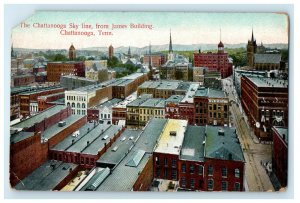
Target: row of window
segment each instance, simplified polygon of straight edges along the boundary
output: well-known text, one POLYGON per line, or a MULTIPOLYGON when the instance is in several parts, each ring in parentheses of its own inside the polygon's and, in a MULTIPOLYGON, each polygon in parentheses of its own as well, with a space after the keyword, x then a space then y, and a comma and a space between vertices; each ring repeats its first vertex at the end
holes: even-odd
MULTIPOLYGON (((209 165, 207 169, 207 173, 209 176, 213 176, 213 166, 211 165, 209 165)), ((228 171, 226 167, 222 167, 221 171, 222 175, 222 177, 227 177, 228 173, 228 171)), ((194 165, 190 165, 188 173, 192 174, 196 173, 195 168, 195 166, 194 165)), ((200 165, 198 168, 198 175, 203 175, 204 170, 204 166, 200 165)), ((240 170, 236 168, 234 171, 234 174, 236 178, 240 178, 240 170)), ((186 164, 182 164, 181 168, 181 172, 184 173, 188 172, 187 171, 186 164)))
POLYGON ((212 104, 214 105, 210 104, 209 106, 209 110, 217 110, 218 108, 218 111, 221 111, 222 107, 223 106, 223 110, 226 111, 228 110, 228 106, 227 105, 222 105, 212 104))
MULTIPOLYGON (((81 103, 77 103, 77 109, 78 108, 86 108, 86 104, 85 103, 79 104, 81 103)), ((75 108, 76 106, 74 102, 71 104, 72 109, 73 108, 75 108)), ((70 106, 70 104, 68 101, 67 106, 70 106)))
POLYGON ((159 115, 164 115, 164 111, 163 110, 159 110, 147 109, 141 109, 139 110, 140 114, 144 113, 142 114, 149 114, 154 115, 152 114, 159 115))
POLYGON ((227 113, 223 113, 222 115, 222 113, 218 113, 218 115, 215 111, 214 113, 210 112, 209 117, 212 118, 227 118, 227 113))
POLYGON ((77 115, 86 115, 86 110, 79 110, 75 111, 75 109, 72 109, 72 113, 74 116, 76 111, 77 113, 77 115))
MULTIPOLYGON (((212 179, 208 179, 207 189, 210 191, 214 190, 214 180, 212 179)), ((221 184, 221 190, 224 191, 228 191, 228 182, 226 181, 222 181, 221 184)), ((180 179, 181 186, 184 188, 187 187, 186 178, 184 177, 180 179)), ((240 183, 235 181, 233 191, 240 191, 240 183)), ((195 180, 196 179, 192 178, 190 180, 190 188, 193 189, 195 188, 195 180)), ((203 189, 203 180, 199 180, 199 188, 202 189, 203 189)))
POLYGON ((86 101, 86 97, 82 96, 67 96, 67 100, 76 101, 86 101))

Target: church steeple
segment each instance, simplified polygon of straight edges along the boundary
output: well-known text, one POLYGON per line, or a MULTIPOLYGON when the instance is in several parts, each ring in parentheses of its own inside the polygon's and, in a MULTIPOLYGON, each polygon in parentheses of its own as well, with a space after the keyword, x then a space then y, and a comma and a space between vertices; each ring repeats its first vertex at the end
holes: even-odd
POLYGON ((170 36, 169 49, 169 53, 173 53, 172 44, 171 31, 170 29, 170 36))
POLYGON ((151 48, 151 43, 150 41, 149 48, 149 69, 151 69, 152 65, 152 61, 151 48))
POLYGON ((253 27, 252 28, 252 35, 251 40, 253 43, 254 40, 253 27))
POLYGON ((129 45, 128 53, 128 57, 131 57, 131 50, 129 45))

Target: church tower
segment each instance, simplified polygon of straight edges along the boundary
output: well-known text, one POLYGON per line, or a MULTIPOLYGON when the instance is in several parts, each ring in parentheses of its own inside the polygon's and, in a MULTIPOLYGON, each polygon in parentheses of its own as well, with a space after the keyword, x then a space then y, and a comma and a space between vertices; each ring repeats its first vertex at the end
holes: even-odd
POLYGON ((76 59, 76 50, 74 46, 73 45, 72 43, 69 49, 69 60, 73 61, 74 60, 76 59))
POLYGON ((172 43, 171 30, 170 31, 170 36, 169 47, 168 60, 173 61, 174 60, 174 56, 173 52, 172 43))
POLYGON ((254 55, 257 51, 257 47, 256 40, 254 37, 253 30, 252 28, 252 33, 251 40, 248 40, 247 49, 247 62, 248 66, 253 67, 254 67, 254 55))
POLYGON ((221 28, 220 30, 220 41, 218 45, 218 53, 224 53, 224 45, 221 40, 221 28))
POLYGON ((130 57, 131 59, 131 50, 129 45, 128 54, 127 53, 129 59, 130 57))
POLYGON ((109 48, 108 52, 109 54, 109 59, 111 59, 113 57, 114 53, 114 49, 112 45, 110 45, 109 48))

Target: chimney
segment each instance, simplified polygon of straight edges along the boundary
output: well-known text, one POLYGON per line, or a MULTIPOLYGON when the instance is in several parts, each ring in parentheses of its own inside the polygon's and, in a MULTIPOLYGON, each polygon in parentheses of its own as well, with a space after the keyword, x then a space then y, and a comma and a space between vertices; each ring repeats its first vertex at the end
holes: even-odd
POLYGON ((87 146, 89 146, 90 142, 88 140, 87 142, 87 146))

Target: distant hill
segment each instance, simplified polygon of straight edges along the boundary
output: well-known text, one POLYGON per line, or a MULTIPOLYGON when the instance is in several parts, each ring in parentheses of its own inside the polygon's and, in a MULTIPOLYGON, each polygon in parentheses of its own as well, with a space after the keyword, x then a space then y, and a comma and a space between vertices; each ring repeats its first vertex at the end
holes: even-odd
MULTIPOLYGON (((201 48, 201 51, 212 50, 217 50, 217 44, 195 44, 189 45, 173 44, 173 51, 197 51, 201 48)), ((130 49, 132 54, 144 54, 148 52, 149 48, 148 46, 142 47, 143 48, 136 47, 132 47, 131 45, 130 49)), ((152 53, 154 52, 167 51, 169 47, 168 43, 163 45, 152 45, 151 47, 152 53)), ((93 51, 104 52, 104 53, 108 52, 108 47, 90 47, 86 48, 78 49, 80 51, 93 51)), ((277 44, 264 44, 265 47, 269 48, 286 49, 288 48, 288 44, 284 44, 281 43, 277 44)), ((15 51, 20 52, 37 52, 42 51, 44 52, 50 49, 34 49, 18 48, 14 48, 15 51)), ((246 49, 246 43, 241 43, 239 44, 225 44, 225 48, 238 48, 245 47, 246 49)), ((120 46, 122 47, 115 47, 114 50, 115 53, 127 53, 128 49, 128 47, 120 46)), ((67 51, 67 49, 63 50, 64 49, 53 49, 50 51, 67 51)))

